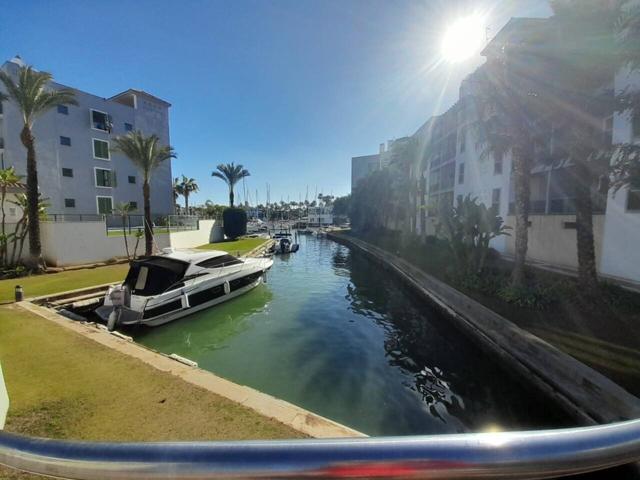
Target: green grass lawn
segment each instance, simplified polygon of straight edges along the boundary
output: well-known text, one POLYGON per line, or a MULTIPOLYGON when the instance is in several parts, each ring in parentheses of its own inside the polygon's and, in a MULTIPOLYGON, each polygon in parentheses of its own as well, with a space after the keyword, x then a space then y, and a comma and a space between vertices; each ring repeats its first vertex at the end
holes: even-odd
POLYGON ((13 301, 15 285, 21 285, 24 290, 25 298, 45 295, 123 280, 129 268, 127 263, 94 268, 68 271, 57 273, 36 275, 12 279, 0 280, 0 302, 13 301))
POLYGON ((268 240, 264 238, 241 238, 243 239, 233 240, 207 244, 197 247, 198 249, 211 250, 220 250, 228 252, 234 255, 242 255, 257 247, 268 240))
MULTIPOLYGON (((137 360, 121 354, 13 305, 0 306, 0 359, 10 399, 10 408, 5 429, 10 432, 63 439, 106 441, 147 441, 292 438, 304 435, 276 421, 262 416, 240 405, 183 381, 175 376, 155 369, 137 360)), ((11 472, 0 467, 0 478, 24 479, 36 477, 11 472)))

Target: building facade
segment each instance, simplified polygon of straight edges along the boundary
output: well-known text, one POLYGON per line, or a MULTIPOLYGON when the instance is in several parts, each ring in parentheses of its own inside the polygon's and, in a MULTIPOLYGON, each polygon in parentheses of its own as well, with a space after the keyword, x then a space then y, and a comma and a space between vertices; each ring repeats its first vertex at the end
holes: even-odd
MULTIPOLYGON (((60 105, 37 118, 34 129, 40 192, 49 204, 48 213, 70 215, 108 214, 116 204, 125 202, 134 206, 134 213, 142 213, 143 205, 141 173, 129 159, 113 150, 113 139, 136 129, 147 135, 156 134, 163 145, 169 145, 169 103, 140 90, 128 90, 107 99, 72 88, 78 105, 60 105)), ((26 176, 26 151, 20 140, 22 125, 21 115, 16 105, 11 100, 3 102, 0 113, 0 152, 3 168, 14 166, 18 174, 26 176)), ((170 161, 166 161, 153 172, 151 183, 151 207, 153 215, 165 215, 173 213, 172 173, 170 161)), ((15 77, 22 62, 17 56, 0 67, 5 72, 15 77)), ((49 87, 53 89, 66 88, 62 85, 53 82, 49 87)))
MULTIPOLYGON (((482 74, 486 64, 462 81, 458 101, 441 115, 431 117, 411 137, 418 151, 406 164, 417 194, 411 213, 416 219, 408 224, 415 235, 434 235, 438 210, 443 206, 453 207, 460 198, 469 195, 488 206, 494 206, 507 225, 515 228, 514 207, 514 192, 510 154, 499 158, 485 153, 478 126, 475 97, 477 76, 482 74)), ((574 166, 562 156, 563 139, 562 130, 550 122, 535 126, 545 140, 536 146, 531 174, 530 215, 528 258, 539 263, 571 270, 577 267, 575 203, 576 175, 574 166)), ((640 242, 640 185, 618 191, 593 192, 593 227, 597 266, 601 275, 616 279, 640 282, 640 252, 636 247, 640 242)), ((507 43, 553 46, 555 38, 544 19, 512 19, 493 39, 482 52, 488 59, 499 54, 507 43)), ((623 113, 602 117, 602 134, 608 144, 640 142, 640 118, 631 118, 629 114, 623 113)), ((621 91, 629 87, 640 88, 640 75, 622 71, 615 75, 615 91, 621 91)), ((493 238, 491 246, 506 256, 514 255, 516 238, 512 235, 493 238)), ((352 158, 352 171, 357 160, 369 157, 352 158)), ((544 68, 528 63, 527 69, 544 68)), ((359 169, 358 181, 367 173, 359 169)))

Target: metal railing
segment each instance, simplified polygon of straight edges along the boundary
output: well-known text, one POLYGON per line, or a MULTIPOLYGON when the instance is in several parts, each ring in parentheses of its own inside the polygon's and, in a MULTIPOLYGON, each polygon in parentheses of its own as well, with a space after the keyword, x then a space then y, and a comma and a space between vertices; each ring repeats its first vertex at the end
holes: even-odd
POLYGON ((223 442, 125 443, 88 443, 32 438, 0 432, 0 464, 34 473, 70 479, 135 479, 300 478, 304 477, 325 478, 423 478, 436 479, 499 478, 503 479, 548 478, 581 473, 632 463, 640 460, 640 419, 610 425, 542 431, 351 439, 223 442))
MULTIPOLYGON (((123 219, 121 215, 113 214, 77 214, 65 213, 61 214, 54 213, 46 215, 45 220, 51 222, 104 222, 105 226, 106 232, 120 232, 123 228, 123 219)), ((153 226, 161 232, 165 230, 173 232, 180 231, 199 230, 199 225, 200 217, 196 216, 178 215, 162 215, 152 214, 153 226)), ((144 230, 144 215, 140 214, 129 214, 124 219, 124 229, 130 234, 138 230, 144 230)))

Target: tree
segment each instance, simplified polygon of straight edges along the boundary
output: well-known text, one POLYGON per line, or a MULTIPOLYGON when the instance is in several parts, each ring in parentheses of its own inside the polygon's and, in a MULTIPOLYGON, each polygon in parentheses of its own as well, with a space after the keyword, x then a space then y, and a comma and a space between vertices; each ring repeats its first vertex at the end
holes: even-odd
MULTIPOLYGON (((14 233, 8 236, 13 244, 11 255, 7 263, 12 266, 18 262, 22 256, 25 241, 29 231, 29 225, 28 200, 26 194, 17 194, 15 200, 9 200, 9 203, 19 208, 22 212, 22 216, 17 222, 14 233)), ((38 218, 42 219, 46 217, 46 210, 49 206, 48 199, 38 196, 38 218)))
POLYGON ((238 181, 250 175, 249 171, 243 168, 243 164, 236 165, 232 162, 231 164, 220 164, 216 167, 217 171, 212 171, 212 176, 222 179, 227 185, 229 189, 229 203, 230 207, 234 207, 234 187, 238 181))
POLYGON ((182 179, 179 185, 179 193, 184 196, 185 202, 185 209, 187 214, 189 214, 189 195, 192 193, 198 192, 199 188, 194 178, 188 178, 182 174, 182 179))
POLYGON ((122 230, 127 258, 130 259, 130 255, 129 251, 127 233, 127 220, 130 214, 134 209, 129 202, 122 202, 115 205, 112 213, 116 215, 121 217, 122 225, 122 230))
POLYGON ((488 61, 477 74, 474 96, 476 115, 476 127, 478 142, 482 149, 481 159, 493 158, 500 161, 507 155, 511 156, 513 167, 513 175, 515 199, 515 244, 514 261, 511 279, 512 287, 522 287, 525 280, 525 264, 528 247, 528 226, 530 207, 530 174, 533 163, 533 154, 536 141, 536 121, 539 117, 535 103, 538 102, 537 85, 517 67, 527 64, 517 60, 519 52, 506 50, 505 55, 488 61))
POLYGON ((5 207, 7 191, 11 188, 15 188, 21 185, 21 180, 22 176, 16 174, 14 167, 13 166, 5 169, 0 169, 0 208, 1 216, 0 249, 0 257, 3 266, 6 266, 8 262, 8 252, 7 248, 8 242, 8 237, 6 233, 6 228, 5 207))
POLYGON ((416 201, 417 189, 413 178, 419 164, 418 153, 418 143, 414 137, 408 137, 394 141, 390 148, 390 159, 389 166, 392 174, 393 188, 394 195, 392 201, 395 212, 394 214, 396 221, 401 221, 403 225, 402 231, 406 233, 413 233, 415 230, 415 220, 417 216, 417 210, 416 201))
POLYGON ((348 217, 349 213, 351 198, 351 194, 340 197, 335 198, 333 205, 333 215, 337 217, 348 217))
POLYGON ((578 265, 578 279, 581 294, 587 299, 597 298, 599 291, 595 253, 593 226, 593 195, 601 177, 609 166, 601 153, 610 149, 610 139, 605 139, 602 130, 603 120, 613 113, 613 93, 609 88, 617 69, 619 58, 616 54, 615 35, 615 26, 621 12, 622 0, 604 2, 597 0, 557 0, 551 3, 555 13, 551 20, 556 30, 562 33, 563 42, 554 46, 554 51, 545 59, 547 68, 553 71, 554 83, 550 86, 546 104, 552 117, 556 119, 562 132, 563 148, 569 161, 575 166, 575 180, 576 234, 578 265))
MULTIPOLYGON (((623 9, 617 25, 617 41, 621 68, 628 70, 630 74, 640 75, 640 4, 629 2, 623 9)), ((640 145, 631 141, 614 147, 612 166, 612 185, 614 193, 620 189, 629 187, 640 188, 640 145)), ((631 121, 640 119, 640 90, 638 86, 633 87, 629 86, 617 94, 616 101, 616 111, 625 116, 631 121)))
POLYGON ((365 232, 371 230, 377 230, 386 228, 394 209, 393 202, 394 194, 392 183, 392 174, 388 167, 372 172, 360 181, 352 194, 350 205, 349 214, 354 230, 365 232))
POLYGON ((6 88, 9 99, 15 103, 21 112, 23 124, 20 136, 21 141, 27 151, 27 209, 30 217, 28 234, 29 240, 29 259, 26 265, 32 269, 40 270, 43 266, 40 233, 40 223, 38 213, 38 177, 35 144, 36 139, 33 134, 33 127, 37 118, 58 105, 77 105, 73 91, 65 88, 59 89, 47 88, 52 79, 51 73, 35 71, 31 66, 18 67, 17 82, 6 72, 0 71, 0 79, 6 88))
POLYGON ((150 195, 150 181, 153 171, 157 168, 165 161, 177 157, 172 147, 168 145, 160 145, 160 140, 158 136, 154 135, 146 136, 140 131, 132 131, 126 135, 115 138, 114 143, 116 146, 114 150, 120 152, 129 158, 134 164, 141 171, 143 179, 143 185, 145 248, 145 255, 150 256, 153 252, 153 231, 151 214, 150 195))
POLYGON ((180 181, 181 180, 177 177, 173 179, 172 190, 174 201, 174 208, 180 209, 179 208, 177 204, 179 198, 182 193, 182 189, 180 181))

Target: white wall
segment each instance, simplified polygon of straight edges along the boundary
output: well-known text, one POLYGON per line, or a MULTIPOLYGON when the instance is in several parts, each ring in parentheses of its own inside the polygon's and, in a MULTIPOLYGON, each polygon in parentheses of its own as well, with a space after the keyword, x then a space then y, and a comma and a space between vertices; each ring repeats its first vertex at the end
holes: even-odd
POLYGON ((182 248, 192 248, 209 243, 212 239, 212 231, 215 224, 215 220, 200 220, 199 225, 199 230, 186 231, 182 232, 175 232, 170 234, 170 243, 173 248, 181 249, 182 248))
MULTIPOLYGON (((577 251, 576 230, 565 228, 564 222, 575 222, 575 215, 530 215, 529 219, 531 223, 528 233, 528 241, 527 258, 564 267, 577 268, 577 251)), ((602 244, 605 215, 593 215, 593 221, 594 239, 597 265, 602 255, 602 244)), ((515 234, 512 230, 510 237, 505 237, 507 253, 513 255, 515 250, 515 234)), ((515 217, 511 216, 506 219, 508 224, 515 225, 515 217)))
MULTIPOLYGON (((48 265, 55 266, 62 266, 101 262, 118 257, 126 257, 124 236, 107 236, 105 222, 42 222, 41 227, 43 254, 48 265)), ((180 248, 190 248, 209 243, 212 229, 216 220, 201 220, 199 230, 155 235, 155 243, 158 250, 169 247, 180 248)), ((135 236, 127 236, 131 255, 136 242, 135 236)), ((141 254, 144 250, 144 238, 141 238, 136 253, 141 254)))
MULTIPOLYGON (((459 195, 465 196, 469 194, 478 199, 479 203, 483 203, 489 208, 492 202, 493 189, 497 188, 501 189, 499 214, 508 225, 515 229, 515 222, 513 218, 507 219, 510 195, 510 182, 511 160, 510 155, 506 155, 503 161, 501 174, 494 174, 494 161, 493 156, 481 159, 480 149, 477 147, 478 141, 470 126, 467 130, 466 148, 464 153, 458 153, 456 160, 456 172, 454 192, 454 203, 459 195), (458 183, 459 178, 460 166, 464 161, 464 183, 458 183)), ((506 236, 501 236, 491 240, 491 246, 500 252, 506 252, 506 236)))
MULTIPOLYGON (((602 257, 600 263, 600 271, 604 274, 640 282, 640 233, 640 212, 630 212, 626 210, 628 190, 622 189, 614 195, 610 192, 607 204, 605 220, 602 257)), ((613 144, 629 143, 640 139, 632 139, 631 117, 626 113, 614 115, 613 144)), ((640 86, 640 74, 630 75, 625 71, 621 71, 616 78, 616 90, 620 91, 630 85, 640 86)))

